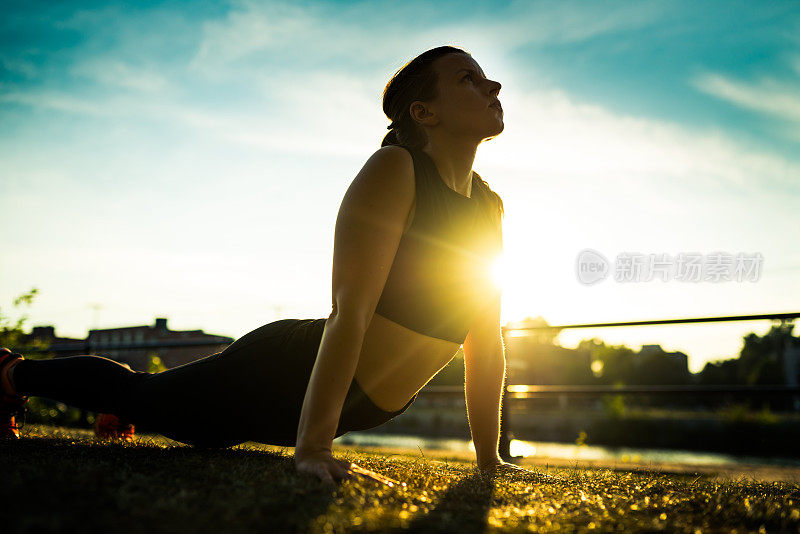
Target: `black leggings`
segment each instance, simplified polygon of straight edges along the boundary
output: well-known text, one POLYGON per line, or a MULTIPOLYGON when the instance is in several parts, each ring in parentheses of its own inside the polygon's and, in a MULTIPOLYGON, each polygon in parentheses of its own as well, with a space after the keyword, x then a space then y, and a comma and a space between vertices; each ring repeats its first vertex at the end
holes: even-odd
MULTIPOLYGON (((156 432, 180 442, 205 447, 225 447, 249 441, 294 447, 302 404, 326 323, 324 319, 283 319, 265 325, 244 335, 222 351, 187 364, 158 373, 133 371, 110 359, 98 356, 77 356, 40 360, 23 360, 14 369, 15 390, 22 395, 46 397, 90 411, 116 414, 145 429, 156 432)), ((388 412, 376 407, 353 378, 349 388, 335 437, 354 430, 364 430, 378 426, 405 411, 416 400, 416 394, 400 411, 388 412)))

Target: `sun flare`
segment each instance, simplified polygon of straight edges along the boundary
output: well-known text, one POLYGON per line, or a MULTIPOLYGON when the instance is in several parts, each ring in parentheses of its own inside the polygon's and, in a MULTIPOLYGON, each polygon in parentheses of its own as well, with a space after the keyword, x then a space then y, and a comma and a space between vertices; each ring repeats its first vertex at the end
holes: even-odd
POLYGON ((506 290, 506 286, 508 279, 508 269, 506 264, 502 255, 500 255, 492 261, 490 269, 492 282, 498 288, 502 291, 506 290))

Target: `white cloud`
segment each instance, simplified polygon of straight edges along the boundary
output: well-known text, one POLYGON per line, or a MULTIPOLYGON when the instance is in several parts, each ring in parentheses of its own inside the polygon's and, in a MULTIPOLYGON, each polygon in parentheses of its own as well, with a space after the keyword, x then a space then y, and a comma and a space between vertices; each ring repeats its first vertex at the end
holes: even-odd
MULTIPOLYGON (((304 56, 375 57, 385 66, 388 57, 403 58, 410 46, 437 39, 430 28, 435 24, 438 35, 476 36, 471 43, 487 40, 485 54, 493 57, 490 72, 507 55, 487 41, 494 39, 506 50, 531 43, 579 41, 628 28, 640 28, 654 21, 662 7, 630 5, 621 10, 589 5, 581 9, 558 3, 543 4, 513 3, 504 16, 441 25, 441 20, 409 27, 400 15, 409 9, 387 4, 380 14, 384 27, 371 27, 367 24, 379 11, 352 4, 334 13, 322 7, 240 1, 222 18, 204 24, 198 51, 187 67, 232 84, 262 91, 264 100, 195 102, 188 98, 177 99, 164 90, 168 83, 158 71, 111 59, 96 59, 78 64, 72 72, 145 94, 120 93, 91 100, 56 91, 30 91, 0 94, 0 102, 13 102, 84 115, 129 120, 145 119, 165 123, 165 129, 180 127, 204 133, 207 137, 250 147, 304 153, 362 156, 380 143, 388 121, 381 111, 380 91, 395 68, 356 69, 349 62, 332 61, 323 69, 283 62, 268 70, 258 67, 264 59, 282 54, 304 56)), ((511 68, 499 78, 509 80, 500 95, 506 110, 506 132, 480 149, 479 160, 501 168, 543 176, 569 176, 581 180, 680 180, 731 185, 747 191, 770 183, 797 188, 798 166, 780 156, 741 145, 719 131, 693 131, 677 124, 620 114, 575 100, 564 91, 515 87, 511 68)), ((774 114, 800 119, 800 99, 778 84, 747 85, 710 73, 696 82, 721 97, 774 114)))
POLYGON ((706 73, 695 78, 692 83, 696 88, 706 93, 745 108, 771 115, 782 119, 800 122, 800 94, 798 90, 798 80, 786 82, 769 79, 765 79, 755 82, 738 81, 715 73, 706 73))
POLYGON ((20 74, 26 77, 30 78, 34 76, 39 72, 34 62, 21 57, 6 57, 0 56, 0 69, 3 69, 20 74))
POLYGON ((794 71, 799 75, 800 75, 800 55, 795 55, 792 59, 790 63, 794 71))
POLYGON ((68 94, 48 91, 30 91, 28 92, 9 92, 4 94, 0 94, 0 103, 11 103, 27 105, 35 108, 48 109, 91 116, 109 116, 108 107, 100 105, 96 102, 73 96, 68 94))
POLYGON ((379 80, 363 80, 338 71, 318 72, 277 74, 256 76, 255 82, 263 93, 269 109, 258 109, 255 102, 242 111, 232 106, 206 106, 178 101, 162 94, 113 94, 109 97, 89 99, 55 91, 10 92, 0 95, 0 101, 118 121, 148 120, 165 124, 167 128, 184 127, 203 133, 212 138, 260 149, 270 149, 308 154, 363 155, 370 147, 377 149, 389 123, 381 111, 379 80))
POLYGON ((270 47, 280 48, 291 46, 292 41, 303 42, 308 36, 313 24, 308 10, 294 5, 273 3, 259 4, 252 4, 248 2, 240 2, 238 7, 234 7, 225 18, 219 21, 212 21, 204 24, 204 38, 195 57, 190 64, 190 68, 202 71, 235 61, 251 53, 270 47))
POLYGON ((522 1, 513 3, 507 15, 490 21, 478 20, 474 22, 474 30, 486 30, 496 38, 501 38, 504 45, 577 43, 601 36, 643 27, 661 20, 663 6, 651 3, 618 4, 620 5, 563 2, 537 3, 522 1))
POLYGON ((409 4, 392 2, 336 5, 334 9, 307 5, 300 7, 295 4, 242 0, 235 2, 225 18, 203 24, 203 38, 189 68, 213 79, 224 79, 226 71, 235 70, 244 75, 258 65, 279 57, 300 62, 325 62, 328 58, 348 63, 386 63, 386 58, 396 57, 396 69, 420 51, 443 44, 460 46, 484 56, 499 55, 526 45, 579 42, 620 31, 643 27, 658 21, 663 7, 652 4, 614 6, 585 4, 515 2, 502 12, 497 10, 490 17, 466 12, 446 14, 441 8, 424 3, 409 4), (237 69, 236 62, 249 60, 246 68, 237 69))
POLYGON ((498 139, 484 145, 482 161, 499 169, 507 169, 535 176, 568 176, 575 180, 588 182, 602 180, 606 182, 653 183, 663 180, 683 181, 688 188, 703 183, 751 192, 760 189, 769 184, 797 192, 800 166, 774 153, 762 152, 736 142, 719 131, 695 131, 680 125, 646 118, 616 114, 600 106, 584 104, 557 90, 512 93, 510 89, 502 99, 506 115, 506 128, 498 139))
POLYGON ((73 75, 88 77, 103 84, 142 92, 151 93, 161 91, 167 88, 167 80, 159 73, 153 69, 137 67, 116 59, 103 59, 97 58, 81 62, 71 69, 73 75))
MULTIPOLYGON (((497 140, 485 144, 479 152, 479 163, 499 169, 537 176, 569 176, 579 181, 636 182, 679 180, 689 186, 703 184, 752 192, 771 184, 787 191, 797 191, 800 166, 776 154, 757 150, 734 141, 720 131, 694 131, 677 124, 614 113, 600 106, 585 104, 558 90, 531 90, 524 92, 504 87, 503 105, 506 111, 506 129, 497 140)), ((340 70, 300 73, 280 73, 255 77, 270 105, 269 110, 251 108, 247 111, 223 107, 211 108, 161 97, 126 95, 90 100, 55 92, 0 94, 0 100, 117 120, 146 119, 203 133, 209 138, 256 148, 307 154, 350 155, 357 158, 378 147, 388 121, 381 112, 380 91, 383 81, 376 78, 357 79, 340 70)))

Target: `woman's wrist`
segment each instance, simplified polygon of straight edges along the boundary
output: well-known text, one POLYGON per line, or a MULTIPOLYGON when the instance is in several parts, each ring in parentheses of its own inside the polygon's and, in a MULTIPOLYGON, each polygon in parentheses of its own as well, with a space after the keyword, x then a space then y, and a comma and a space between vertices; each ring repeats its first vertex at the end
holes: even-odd
POLYGON ((323 452, 332 452, 332 440, 323 438, 320 436, 316 436, 300 431, 297 438, 295 448, 295 454, 311 454, 323 452))
POLYGON ((293 457, 295 461, 299 461, 309 459, 319 458, 323 457, 332 456, 332 451, 325 449, 321 448, 313 449, 307 449, 295 448, 295 451, 293 457))

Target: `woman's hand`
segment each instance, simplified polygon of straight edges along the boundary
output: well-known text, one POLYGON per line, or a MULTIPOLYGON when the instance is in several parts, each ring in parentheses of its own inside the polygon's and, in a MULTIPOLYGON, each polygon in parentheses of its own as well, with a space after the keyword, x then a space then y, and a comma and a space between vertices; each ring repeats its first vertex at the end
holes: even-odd
POLYGON ((322 482, 330 486, 335 486, 338 481, 352 479, 355 475, 350 462, 336 459, 329 450, 322 450, 314 452, 301 452, 296 450, 294 457, 295 465, 298 472, 310 474, 317 476, 322 482))
POLYGON ((405 488, 407 483, 394 480, 345 460, 339 460, 333 457, 330 451, 325 450, 311 453, 295 452, 295 464, 298 472, 312 474, 316 476, 324 483, 330 486, 335 486, 337 481, 344 480, 349 480, 359 476, 370 479, 390 487, 405 488))

